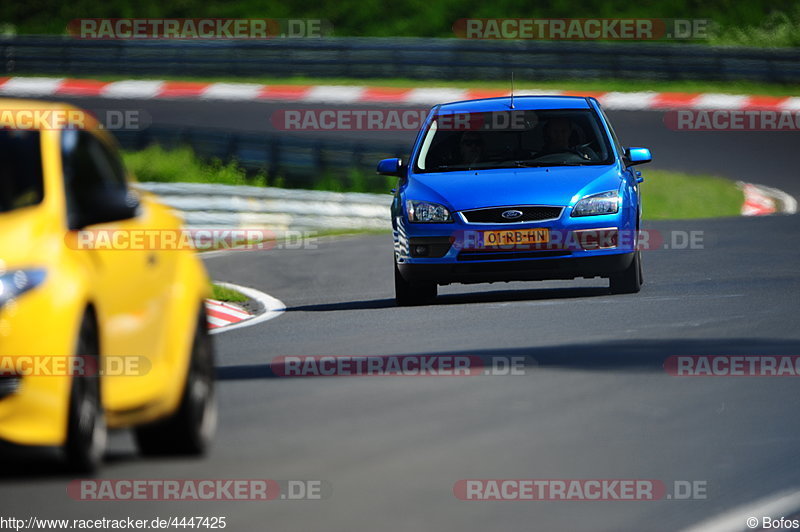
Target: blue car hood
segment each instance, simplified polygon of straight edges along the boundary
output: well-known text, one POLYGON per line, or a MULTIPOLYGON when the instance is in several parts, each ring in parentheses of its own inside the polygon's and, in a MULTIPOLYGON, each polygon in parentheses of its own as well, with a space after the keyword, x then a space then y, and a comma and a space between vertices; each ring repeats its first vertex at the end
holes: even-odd
POLYGON ((445 204, 455 211, 484 207, 528 204, 566 206, 583 195, 619 189, 621 179, 619 165, 613 165, 479 170, 421 174, 414 174, 405 193, 407 199, 426 200, 445 204))

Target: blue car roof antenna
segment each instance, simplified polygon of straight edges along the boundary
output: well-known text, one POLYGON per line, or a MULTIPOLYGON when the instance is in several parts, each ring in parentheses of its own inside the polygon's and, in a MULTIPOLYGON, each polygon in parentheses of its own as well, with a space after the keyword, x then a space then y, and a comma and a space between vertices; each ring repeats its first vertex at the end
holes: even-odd
POLYGON ((510 109, 514 109, 514 74, 512 70, 511 75, 511 86, 510 105, 510 109))

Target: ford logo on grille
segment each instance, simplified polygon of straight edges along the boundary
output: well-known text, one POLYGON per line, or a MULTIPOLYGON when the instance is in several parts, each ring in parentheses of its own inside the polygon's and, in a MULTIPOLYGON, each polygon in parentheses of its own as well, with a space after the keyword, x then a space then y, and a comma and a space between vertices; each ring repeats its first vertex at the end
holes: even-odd
POLYGON ((504 211, 501 215, 503 218, 511 220, 516 219, 522 216, 524 214, 520 211, 516 210, 506 210, 508 211, 504 211))

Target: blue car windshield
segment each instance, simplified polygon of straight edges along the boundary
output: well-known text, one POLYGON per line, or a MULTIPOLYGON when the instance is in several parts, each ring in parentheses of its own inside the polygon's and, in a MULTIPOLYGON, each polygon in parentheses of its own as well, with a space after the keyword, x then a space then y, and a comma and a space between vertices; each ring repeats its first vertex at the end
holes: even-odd
POLYGON ((424 173, 479 169, 533 167, 577 166, 610 164, 613 160, 613 153, 605 131, 596 114, 591 109, 565 110, 518 110, 472 113, 451 113, 440 112, 430 124, 421 142, 415 165, 415 172, 424 173))

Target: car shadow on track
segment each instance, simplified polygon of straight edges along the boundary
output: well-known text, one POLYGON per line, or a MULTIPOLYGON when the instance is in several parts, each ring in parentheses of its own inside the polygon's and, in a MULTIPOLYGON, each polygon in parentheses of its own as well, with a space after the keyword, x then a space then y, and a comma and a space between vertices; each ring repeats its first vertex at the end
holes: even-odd
POLYGON ((14 445, 3 442, 0 446, 0 482, 26 479, 67 477, 79 477, 75 473, 70 471, 61 460, 60 451, 54 447, 28 448, 14 445))
MULTIPOLYGON (((0 483, 23 480, 48 479, 60 479, 64 480, 90 478, 95 475, 73 471, 68 468, 62 458, 61 451, 55 447, 31 448, 2 443, 0 447, 0 483)), ((203 457, 143 456, 134 451, 108 449, 104 456, 102 469, 118 465, 128 465, 138 462, 152 464, 162 461, 173 463, 177 460, 196 461, 203 457)))
MULTIPOLYGON (((512 290, 477 291, 468 293, 446 294, 438 296, 429 306, 470 304, 481 303, 496 303, 520 301, 555 300, 604 296, 610 295, 608 287, 576 287, 574 288, 556 288, 512 290)), ((395 299, 391 298, 382 299, 364 300, 287 307, 285 311, 324 312, 348 310, 370 310, 396 307, 395 299)))
MULTIPOLYGON (((465 357, 471 375, 486 374, 483 370, 509 366, 509 360, 518 360, 526 374, 549 369, 589 371, 659 373, 669 375, 664 365, 671 365, 674 356, 796 356, 800 348, 800 341, 739 338, 713 338, 705 339, 623 340, 617 341, 553 346, 428 353, 408 353, 392 355, 380 355, 381 359, 412 357, 446 357, 451 360, 457 357, 465 357)), ((271 363, 217 367, 217 379, 222 381, 282 378, 314 378, 327 375, 288 375, 285 360, 271 363)))

